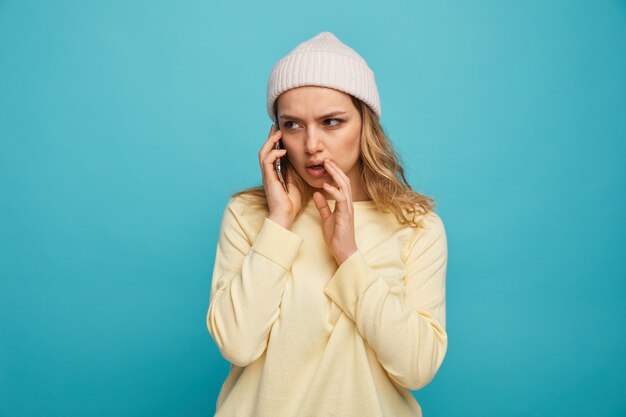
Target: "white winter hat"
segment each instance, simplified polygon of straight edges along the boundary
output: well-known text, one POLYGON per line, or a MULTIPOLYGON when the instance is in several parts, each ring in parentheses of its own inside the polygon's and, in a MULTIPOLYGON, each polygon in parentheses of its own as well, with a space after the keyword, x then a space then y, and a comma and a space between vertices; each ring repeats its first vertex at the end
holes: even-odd
POLYGON ((276 100, 282 93, 293 88, 304 86, 319 86, 333 88, 349 94, 359 99, 367 104, 380 119, 381 113, 380 102, 374 74, 362 57, 348 46, 343 43, 333 34, 329 32, 322 32, 311 39, 300 44, 287 55, 277 62, 273 68, 267 85, 267 112, 272 120, 276 122, 273 107, 276 100))

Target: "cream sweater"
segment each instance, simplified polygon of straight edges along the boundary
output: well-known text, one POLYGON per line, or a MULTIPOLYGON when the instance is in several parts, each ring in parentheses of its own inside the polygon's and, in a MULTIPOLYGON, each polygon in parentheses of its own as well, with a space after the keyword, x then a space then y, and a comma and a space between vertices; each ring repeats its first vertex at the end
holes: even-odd
POLYGON ((433 211, 423 217, 423 229, 399 225, 393 215, 381 213, 371 201, 354 203, 356 240, 359 250, 338 267, 324 243, 318 211, 311 200, 289 231, 266 218, 267 213, 251 207, 240 196, 230 201, 224 214, 217 250, 207 320, 208 329, 223 356, 233 365, 218 397, 216 416, 251 417, 335 417, 421 416, 421 409, 409 390, 423 387, 431 381, 443 361, 447 347, 445 327, 445 283, 447 263, 447 242, 443 222, 433 211))

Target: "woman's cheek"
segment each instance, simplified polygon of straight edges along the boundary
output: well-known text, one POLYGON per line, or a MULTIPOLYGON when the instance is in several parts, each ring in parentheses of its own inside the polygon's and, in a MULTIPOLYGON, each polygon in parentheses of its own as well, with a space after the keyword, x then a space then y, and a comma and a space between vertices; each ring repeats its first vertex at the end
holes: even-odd
POLYGON ((299 155, 301 152, 300 148, 296 145, 295 146, 296 141, 290 140, 291 138, 289 139, 283 139, 283 145, 287 151, 287 155, 289 155, 291 160, 291 158, 298 159, 299 155))

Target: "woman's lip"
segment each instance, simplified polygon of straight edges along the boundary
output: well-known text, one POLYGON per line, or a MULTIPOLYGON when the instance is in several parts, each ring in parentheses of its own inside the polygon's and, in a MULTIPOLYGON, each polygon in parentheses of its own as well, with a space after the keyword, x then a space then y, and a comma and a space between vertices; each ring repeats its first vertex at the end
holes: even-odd
POLYGON ((318 178, 323 176, 326 175, 326 171, 323 167, 320 169, 315 169, 311 166, 308 166, 306 169, 308 174, 312 176, 313 177, 318 178))
POLYGON ((305 166, 308 168, 315 166, 322 166, 324 165, 324 161, 311 161, 305 166))

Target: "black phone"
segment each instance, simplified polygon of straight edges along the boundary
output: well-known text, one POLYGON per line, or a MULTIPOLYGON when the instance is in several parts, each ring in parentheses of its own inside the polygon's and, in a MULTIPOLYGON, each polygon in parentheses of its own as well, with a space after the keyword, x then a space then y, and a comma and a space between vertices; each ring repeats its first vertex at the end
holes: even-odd
MULTIPOLYGON (((286 171, 286 167, 287 165, 285 156, 284 156, 277 159, 274 165, 277 175, 286 193, 288 193, 288 189, 284 178, 286 171)), ((283 149, 282 139, 275 144, 275 149, 283 149)), ((277 132, 279 129, 278 119, 276 116, 276 121, 275 126, 277 132)))

